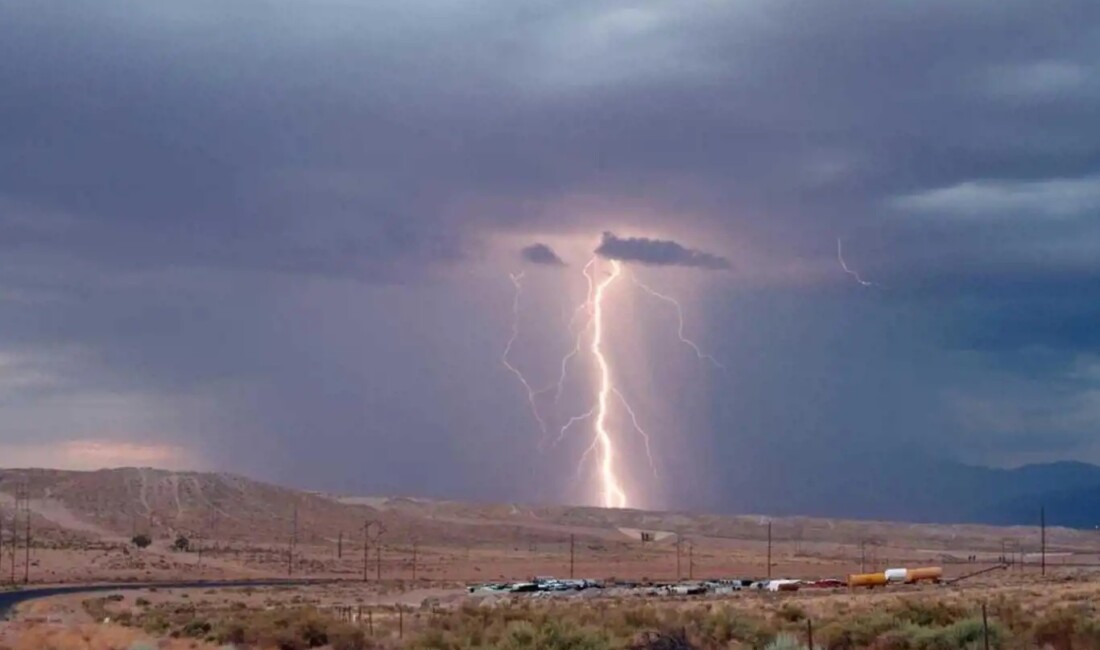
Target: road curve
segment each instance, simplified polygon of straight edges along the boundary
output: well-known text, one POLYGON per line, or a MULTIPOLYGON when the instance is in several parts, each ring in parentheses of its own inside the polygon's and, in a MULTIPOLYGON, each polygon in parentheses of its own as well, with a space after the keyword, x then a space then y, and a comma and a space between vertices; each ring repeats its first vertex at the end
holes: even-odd
POLYGON ((298 586, 336 583, 341 581, 336 579, 293 580, 287 579, 260 580, 198 581, 126 583, 106 583, 86 585, 73 585, 33 588, 7 592, 0 592, 0 619, 7 618, 14 607, 27 601, 55 596, 76 594, 146 589, 151 588, 172 589, 225 588, 298 586))

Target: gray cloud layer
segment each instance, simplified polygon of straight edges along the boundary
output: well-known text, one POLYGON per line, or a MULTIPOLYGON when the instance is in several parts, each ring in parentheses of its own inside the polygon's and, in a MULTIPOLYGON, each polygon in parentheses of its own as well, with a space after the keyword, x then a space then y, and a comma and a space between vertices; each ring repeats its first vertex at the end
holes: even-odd
POLYGON ((532 264, 554 266, 565 266, 565 262, 561 258, 549 245, 542 243, 535 243, 523 248, 520 253, 523 260, 532 264))
POLYGON ((709 270, 725 270, 731 268, 727 259, 706 252, 688 248, 674 241, 636 237, 620 238, 610 232, 604 232, 600 244, 594 252, 601 257, 653 266, 676 266, 709 270))
MULTIPOLYGON (((553 466, 526 456, 530 423, 497 361, 510 312, 510 287, 468 282, 455 270, 477 261, 483 242, 500 233, 689 231, 758 275, 728 274, 729 290, 708 296, 697 320, 709 325, 708 347, 732 370, 708 388, 719 406, 687 425, 719 477, 760 460, 914 450, 986 462, 1016 462, 1058 453, 1100 461, 1094 426, 1100 416, 1100 231, 1095 227, 1100 167, 1100 4, 1090 0, 887 3, 766 1, 727 3, 622 2, 444 3, 233 0, 153 4, 103 0, 56 7, 37 2, 6 2, 0 30, 0 353, 7 423, 0 440, 109 436, 161 439, 323 487, 548 499, 527 478, 553 466), (888 289, 861 293, 835 262, 837 236, 850 264, 888 289), (501 474, 480 473, 488 455, 501 474)), ((685 485, 669 499, 690 506, 708 498, 685 485)))

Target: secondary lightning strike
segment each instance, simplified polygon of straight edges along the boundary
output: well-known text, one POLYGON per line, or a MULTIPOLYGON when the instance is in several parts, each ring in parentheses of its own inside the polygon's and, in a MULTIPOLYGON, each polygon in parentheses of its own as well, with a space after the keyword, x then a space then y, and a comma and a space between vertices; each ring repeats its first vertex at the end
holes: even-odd
POLYGON ((647 457, 651 469, 655 477, 660 478, 652 454, 649 435, 640 425, 635 412, 623 394, 615 387, 613 391, 619 399, 624 408, 629 415, 635 429, 643 439, 647 457))
MULTIPOLYGON (((554 443, 554 447, 564 439, 566 433, 573 425, 591 418, 596 413, 597 407, 593 406, 588 412, 580 415, 571 417, 561 429, 558 437, 554 443)), ((582 462, 584 457, 582 455, 582 462)))
POLYGON ((536 397, 543 392, 534 390, 523 374, 509 361, 508 356, 519 335, 520 312, 519 310, 524 272, 509 275, 515 289, 513 304, 513 314, 512 333, 501 356, 501 360, 504 366, 516 376, 526 390, 528 401, 533 415, 539 424, 543 437, 547 435, 548 427, 546 421, 539 413, 536 401, 536 397))
POLYGON ((849 268, 846 263, 843 257, 842 246, 842 239, 838 237, 837 240, 837 259, 844 272, 850 275, 861 285, 867 287, 874 286, 872 282, 864 280, 856 271, 849 268))
POLYGON ((597 284, 593 295, 592 308, 593 333, 590 349, 598 365, 600 377, 595 426, 596 436, 594 443, 598 443, 601 452, 600 469, 604 506, 610 508, 626 508, 627 498, 616 471, 614 442, 607 428, 608 403, 612 388, 612 380, 610 367, 602 351, 603 335, 603 299, 607 288, 618 279, 622 270, 619 260, 611 260, 612 271, 607 278, 597 284))
POLYGON ((592 309, 594 290, 593 280, 590 274, 590 269, 596 261, 594 257, 583 267, 582 272, 588 283, 588 290, 586 300, 576 308, 569 324, 569 331, 572 332, 578 316, 585 312, 589 313, 589 318, 584 327, 577 333, 573 349, 562 358, 555 396, 555 406, 559 403, 563 392, 567 374, 567 367, 570 361, 580 353, 583 343, 584 334, 591 327, 592 319, 592 309))
POLYGON ((678 320, 678 325, 677 334, 680 341, 691 348, 697 356, 699 360, 706 360, 717 368, 723 370, 726 368, 712 356, 703 352, 696 343, 684 335, 685 321, 682 307, 677 300, 669 296, 656 291, 642 282, 636 276, 630 275, 634 282, 643 290, 653 296, 674 306, 678 320))

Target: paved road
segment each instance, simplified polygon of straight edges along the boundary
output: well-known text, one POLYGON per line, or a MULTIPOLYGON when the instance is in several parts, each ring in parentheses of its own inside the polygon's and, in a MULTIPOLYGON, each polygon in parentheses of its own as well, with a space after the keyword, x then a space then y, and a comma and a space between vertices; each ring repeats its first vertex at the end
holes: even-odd
POLYGON ((340 581, 331 579, 325 580, 252 580, 218 581, 166 582, 99 584, 91 585, 74 585, 34 588, 8 592, 0 592, 0 618, 6 618, 16 605, 32 600, 61 595, 145 589, 152 587, 160 589, 268 587, 295 586, 336 583, 340 581))

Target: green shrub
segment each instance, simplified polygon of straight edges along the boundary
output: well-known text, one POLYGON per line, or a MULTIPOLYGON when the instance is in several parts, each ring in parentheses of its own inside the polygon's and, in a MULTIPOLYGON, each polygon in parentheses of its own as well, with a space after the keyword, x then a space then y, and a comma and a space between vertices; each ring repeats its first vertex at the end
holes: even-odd
POLYGON ((861 615, 856 615, 830 623, 823 628, 821 632, 824 647, 828 650, 854 650, 867 647, 882 635, 899 627, 901 622, 891 614, 884 612, 861 615))
POLYGON ((765 650, 806 650, 806 646, 800 642, 797 638, 789 634, 780 634, 765 646, 765 650))
POLYGON ((778 609, 777 614, 782 620, 793 623, 805 620, 806 614, 802 608, 792 603, 785 603, 778 609))
POLYGON ((200 619, 196 619, 187 622, 183 627, 181 631, 181 635, 191 638, 199 639, 204 638, 211 632, 212 628, 211 624, 207 621, 200 619))
POLYGON ((1093 648, 1100 647, 1100 624, 1082 608, 1060 608, 1048 612, 1035 623, 1031 635, 1034 642, 1039 647, 1048 646, 1056 650, 1072 650, 1076 648, 1093 648))
POLYGON ((696 646, 690 642, 684 631, 673 633, 647 633, 630 646, 629 650, 696 650, 696 646))
POLYGON ((345 623, 335 623, 328 628, 328 640, 333 650, 364 650, 368 647, 364 632, 360 629, 345 623))
POLYGON ((898 619, 920 626, 947 626, 967 617, 968 611, 959 606, 948 603, 941 600, 906 599, 901 601, 891 609, 898 619))

